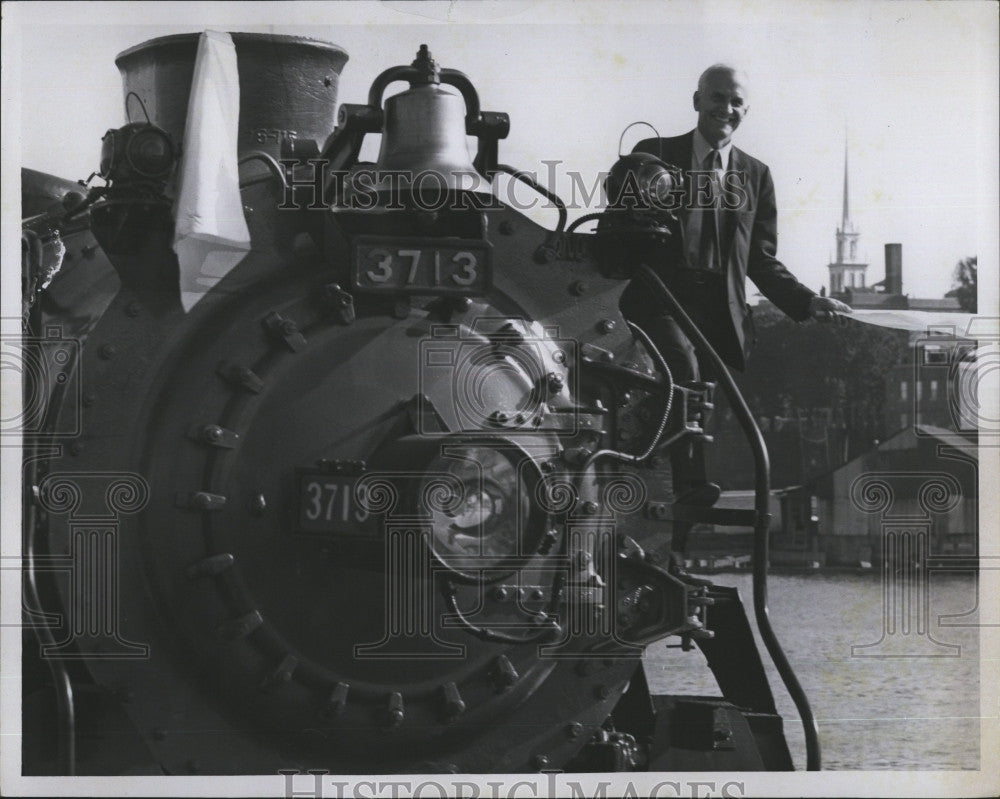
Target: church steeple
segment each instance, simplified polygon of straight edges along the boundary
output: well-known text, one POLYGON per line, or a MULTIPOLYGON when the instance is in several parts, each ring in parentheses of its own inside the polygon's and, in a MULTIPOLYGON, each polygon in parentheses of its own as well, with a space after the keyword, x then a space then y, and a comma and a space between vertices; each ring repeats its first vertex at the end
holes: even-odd
POLYGON ((841 294, 850 289, 865 288, 865 275, 867 264, 858 263, 857 247, 860 234, 851 221, 849 199, 849 152, 845 134, 845 146, 842 215, 841 223, 836 232, 836 260, 828 266, 830 273, 830 294, 841 294))
POLYGON ((849 212, 849 179, 848 156, 848 149, 845 137, 845 153, 844 168, 843 191, 843 205, 841 229, 846 232, 849 228, 850 223, 849 212))

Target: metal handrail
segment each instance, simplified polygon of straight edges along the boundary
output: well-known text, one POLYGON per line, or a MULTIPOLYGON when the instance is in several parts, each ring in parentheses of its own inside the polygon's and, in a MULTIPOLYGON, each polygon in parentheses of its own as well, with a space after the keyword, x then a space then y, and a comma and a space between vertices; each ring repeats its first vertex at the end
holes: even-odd
POLYGON ((821 754, 817 724, 808 700, 771 626, 767 604, 767 583, 770 488, 769 458, 762 433, 735 382, 722 360, 656 273, 648 265, 640 264, 635 273, 660 299, 698 351, 710 359, 718 374, 720 382, 736 418, 747 438, 753 453, 755 468, 755 507, 757 520, 754 526, 753 575, 754 612, 760 634, 769 654, 801 717, 805 737, 808 771, 821 770, 821 754))

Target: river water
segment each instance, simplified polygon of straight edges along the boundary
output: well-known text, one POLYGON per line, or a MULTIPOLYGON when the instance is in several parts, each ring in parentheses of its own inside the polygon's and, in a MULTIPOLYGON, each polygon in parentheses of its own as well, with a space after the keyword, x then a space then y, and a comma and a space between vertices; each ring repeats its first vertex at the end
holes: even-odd
MULTIPOLYGON (((824 770, 921 769, 978 769, 980 764, 979 639, 976 578, 970 574, 932 574, 927 587, 913 586, 912 598, 927 608, 922 617, 929 620, 925 635, 911 625, 909 635, 902 635, 902 612, 884 609, 883 596, 897 596, 898 584, 885 591, 880 574, 770 575, 768 585, 771 623, 809 699, 819 726, 824 770)), ((720 693, 700 651, 683 652, 654 643, 646 652, 647 675, 654 693, 720 693)), ((805 767, 805 746, 799 714, 758 639, 796 769, 805 767)), ((713 583, 738 587, 749 616, 753 619, 751 577, 746 573, 712 575, 713 583)))

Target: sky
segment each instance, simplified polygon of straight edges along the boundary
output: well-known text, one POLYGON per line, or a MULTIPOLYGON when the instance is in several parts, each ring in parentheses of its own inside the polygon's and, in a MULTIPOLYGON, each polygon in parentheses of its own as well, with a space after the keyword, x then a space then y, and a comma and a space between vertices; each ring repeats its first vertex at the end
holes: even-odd
MULTIPOLYGON (((19 111, 20 164, 74 179, 86 177, 96 168, 104 130, 124 123, 121 83, 113 58, 122 50, 153 37, 208 28, 304 35, 334 42, 349 52, 338 95, 341 102, 364 103, 370 83, 386 67, 411 62, 420 43, 427 43, 440 65, 465 71, 477 88, 483 109, 509 113, 512 132, 500 145, 501 161, 546 176, 545 161, 558 160, 555 191, 570 200, 569 171, 580 173, 589 186, 615 161, 622 131, 637 119, 650 122, 662 136, 690 131, 697 119, 690 100, 699 74, 709 64, 726 60, 749 74, 749 111, 733 141, 771 166, 779 207, 779 256, 804 283, 817 290, 826 283, 841 211, 845 145, 850 149, 851 219, 861 233, 859 253, 869 264, 868 283, 884 277, 884 243, 903 244, 904 292, 914 297, 940 297, 951 288, 953 267, 961 258, 977 255, 986 276, 997 274, 998 141, 997 12, 989 2, 780 2, 771 4, 679 1, 609 4, 582 2, 344 3, 243 4, 41 3, 21 5, 15 41, 19 111)), ((638 126, 626 133, 625 149, 651 132, 638 126)), ((378 137, 372 137, 362 154, 375 157, 378 137)), ((554 225, 554 212, 537 212, 542 224, 554 225)), ((12 156, 5 129, 4 157, 12 156)), ((5 68, 13 61, 5 44, 5 68)))

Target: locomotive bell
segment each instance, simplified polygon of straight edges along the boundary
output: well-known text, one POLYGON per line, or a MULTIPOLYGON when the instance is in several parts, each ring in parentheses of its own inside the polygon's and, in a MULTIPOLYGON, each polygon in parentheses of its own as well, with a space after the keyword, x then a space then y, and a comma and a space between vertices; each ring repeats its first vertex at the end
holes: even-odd
MULTIPOLYGON (((382 90, 390 79, 407 79, 410 85, 409 89, 387 99, 384 104, 381 149, 376 163, 373 189, 383 206, 387 198, 391 204, 408 197, 427 209, 422 201, 476 194, 492 206, 493 198, 488 181, 478 173, 472 161, 467 142, 467 115, 466 98, 441 87, 442 72, 426 45, 422 45, 411 65, 387 71, 379 80, 382 90)), ((478 108, 470 113, 478 114, 478 108)))
MULTIPOLYGON (((376 167, 378 173, 401 173, 397 179, 402 189, 410 188, 414 191, 466 191, 490 195, 489 185, 473 166, 466 139, 465 106, 463 98, 435 84, 415 86, 388 99, 385 103, 383 137, 376 167)), ((382 174, 378 190, 391 185, 392 177, 382 174)))

